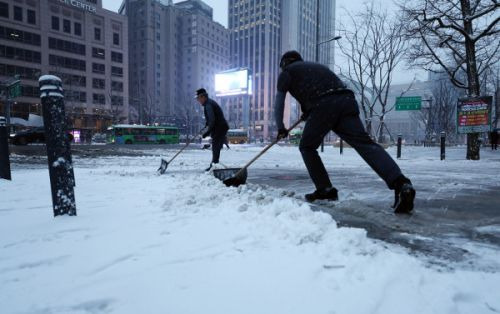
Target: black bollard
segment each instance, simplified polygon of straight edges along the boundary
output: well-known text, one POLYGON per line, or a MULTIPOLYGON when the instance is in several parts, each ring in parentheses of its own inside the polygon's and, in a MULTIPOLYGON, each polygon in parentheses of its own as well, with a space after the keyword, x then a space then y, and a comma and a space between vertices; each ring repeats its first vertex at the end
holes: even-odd
POLYGON ((9 136, 8 127, 6 126, 0 126, 0 178, 8 180, 11 180, 11 173, 10 162, 9 151, 8 140, 9 136))
POLYGON ((69 140, 67 133, 65 121, 64 99, 62 85, 61 81, 58 77, 50 75, 40 77, 39 82, 41 97, 48 160, 49 172, 51 186, 54 216, 63 215, 76 216, 76 211, 74 188, 75 184, 69 140))
POLYGON ((343 153, 343 141, 344 140, 340 139, 339 145, 340 151, 341 156, 343 153))
POLYGON ((401 153, 402 139, 402 135, 400 134, 398 134, 397 143, 397 157, 398 159, 401 158, 401 153))
POLYGON ((440 157, 441 160, 445 160, 445 146, 446 136, 445 132, 441 132, 440 143, 441 148, 440 157))

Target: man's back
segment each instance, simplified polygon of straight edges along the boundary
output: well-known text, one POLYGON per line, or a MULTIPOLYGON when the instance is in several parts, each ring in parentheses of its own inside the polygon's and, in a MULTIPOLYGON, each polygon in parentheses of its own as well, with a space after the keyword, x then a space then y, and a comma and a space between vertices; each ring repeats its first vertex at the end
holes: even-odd
POLYGON ((313 102, 322 96, 332 92, 338 89, 346 88, 346 86, 331 70, 322 64, 310 62, 299 61, 291 64, 284 68, 278 79, 278 90, 284 92, 290 92, 290 94, 300 102, 304 109, 309 109, 313 102))

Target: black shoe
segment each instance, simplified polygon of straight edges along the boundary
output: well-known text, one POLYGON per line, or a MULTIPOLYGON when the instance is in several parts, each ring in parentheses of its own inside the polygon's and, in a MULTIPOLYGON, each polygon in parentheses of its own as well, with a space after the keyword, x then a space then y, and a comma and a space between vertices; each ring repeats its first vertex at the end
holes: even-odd
POLYGON ((210 163, 209 167, 205 169, 205 173, 206 172, 210 171, 211 167, 212 169, 213 163, 210 163))
POLYGON ((414 201, 416 192, 412 185, 411 181, 405 177, 401 177, 396 180, 395 187, 395 201, 393 206, 395 214, 409 214, 412 212, 414 205, 414 201))
POLYGON ((322 189, 321 190, 317 190, 312 193, 308 194, 305 195, 305 199, 309 202, 312 202, 316 200, 324 200, 337 201, 338 199, 338 192, 336 188, 332 187, 328 188, 322 189))

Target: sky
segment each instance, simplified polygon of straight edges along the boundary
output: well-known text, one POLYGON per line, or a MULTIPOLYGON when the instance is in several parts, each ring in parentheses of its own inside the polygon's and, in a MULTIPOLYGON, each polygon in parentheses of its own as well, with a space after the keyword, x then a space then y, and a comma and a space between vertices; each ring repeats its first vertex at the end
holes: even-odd
MULTIPOLYGON (((227 27, 228 21, 227 17, 228 7, 228 0, 202 0, 213 8, 214 20, 227 27)), ((414 77, 420 80, 426 80, 426 73, 422 71, 408 70, 403 64, 395 73, 393 83, 408 83, 412 81, 414 77)), ((342 19, 346 10, 352 13, 361 10, 363 7, 363 3, 370 2, 367 0, 336 0, 337 14, 337 20, 342 19)), ((103 0, 103 4, 104 8, 114 11, 117 11, 123 0, 103 0)), ((335 54, 336 65, 342 67, 344 62, 339 54, 339 49, 336 49, 335 54)), ((388 8, 388 10, 395 9, 395 5, 390 1, 383 1, 384 6, 388 8)), ((180 0, 174 0, 174 3, 182 1, 180 0)))

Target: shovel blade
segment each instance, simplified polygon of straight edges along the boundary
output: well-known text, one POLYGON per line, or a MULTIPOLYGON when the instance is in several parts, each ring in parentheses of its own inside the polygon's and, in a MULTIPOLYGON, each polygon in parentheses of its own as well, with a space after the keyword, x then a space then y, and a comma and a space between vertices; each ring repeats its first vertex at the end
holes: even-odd
POLYGON ((161 162, 161 164, 157 171, 158 171, 159 174, 164 174, 168 166, 168 162, 166 160, 162 159, 161 162))
POLYGON ((229 187, 232 186, 236 187, 242 184, 246 183, 247 176, 247 172, 246 168, 242 171, 240 172, 241 168, 229 168, 227 169, 218 169, 213 172, 214 176, 221 180, 225 185, 229 187))

